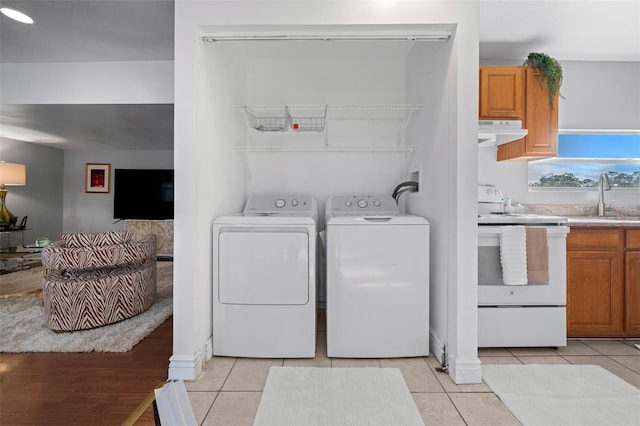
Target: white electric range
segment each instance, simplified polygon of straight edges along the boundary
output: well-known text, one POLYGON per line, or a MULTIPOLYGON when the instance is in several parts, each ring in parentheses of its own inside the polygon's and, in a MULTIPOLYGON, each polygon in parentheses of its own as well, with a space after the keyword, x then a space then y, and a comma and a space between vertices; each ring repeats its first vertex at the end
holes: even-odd
POLYGON ((478 193, 478 347, 505 347, 566 346, 566 237, 569 231, 566 217, 549 216, 530 214, 504 214, 504 196, 500 188, 488 185, 479 185, 478 193), (539 255, 546 259, 548 266, 548 278, 546 282, 530 281, 522 285, 506 285, 503 279, 501 252, 502 231, 512 226, 521 226, 535 228, 543 228, 547 244, 541 246, 539 255))

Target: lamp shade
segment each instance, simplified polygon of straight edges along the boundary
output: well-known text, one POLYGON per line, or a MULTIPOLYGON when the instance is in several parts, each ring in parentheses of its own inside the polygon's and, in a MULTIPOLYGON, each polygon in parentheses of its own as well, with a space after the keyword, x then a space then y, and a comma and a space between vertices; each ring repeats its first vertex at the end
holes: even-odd
POLYGON ((9 163, 0 161, 0 185, 15 186, 22 186, 26 185, 26 167, 24 164, 14 163, 9 163))

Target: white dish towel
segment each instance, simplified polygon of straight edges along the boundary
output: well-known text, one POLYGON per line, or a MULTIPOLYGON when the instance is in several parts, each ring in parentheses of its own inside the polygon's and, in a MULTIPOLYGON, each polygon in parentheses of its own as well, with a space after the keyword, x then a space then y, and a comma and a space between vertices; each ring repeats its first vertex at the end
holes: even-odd
POLYGON ((501 226, 500 243, 500 256, 503 272, 503 280, 505 285, 527 285, 527 275, 526 233, 525 226, 501 226))

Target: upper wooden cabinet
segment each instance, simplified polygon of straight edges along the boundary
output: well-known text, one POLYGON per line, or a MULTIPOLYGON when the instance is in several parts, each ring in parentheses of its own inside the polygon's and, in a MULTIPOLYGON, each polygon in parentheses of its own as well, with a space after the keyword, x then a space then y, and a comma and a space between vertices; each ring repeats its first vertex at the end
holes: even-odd
POLYGON ((480 93, 479 118, 483 120, 506 119, 523 120, 523 103, 524 99, 522 82, 524 73, 522 67, 480 67, 480 93))
POLYGON ((528 135, 521 139, 498 146, 497 161, 508 160, 523 160, 553 157, 557 155, 558 113, 558 99, 556 95, 551 104, 549 100, 549 93, 545 81, 540 77, 537 69, 529 67, 508 67, 482 66, 480 70, 479 118, 489 120, 522 120, 522 126, 528 130, 528 135))

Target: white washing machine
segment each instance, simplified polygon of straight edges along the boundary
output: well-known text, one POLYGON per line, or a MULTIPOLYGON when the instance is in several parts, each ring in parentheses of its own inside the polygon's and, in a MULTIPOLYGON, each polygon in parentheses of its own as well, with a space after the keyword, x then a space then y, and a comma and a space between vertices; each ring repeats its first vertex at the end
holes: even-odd
POLYGON ((371 358, 427 356, 429 352, 429 224, 425 218, 411 215, 400 215, 395 202, 391 196, 383 195, 333 196, 326 204, 326 272, 327 298, 326 306, 327 328, 327 353, 329 357, 371 358))
POLYGON ((243 214, 217 218, 213 225, 213 355, 222 356, 270 358, 311 358, 315 356, 316 315, 316 266, 317 204, 311 196, 299 195, 255 195, 247 201, 243 214))

